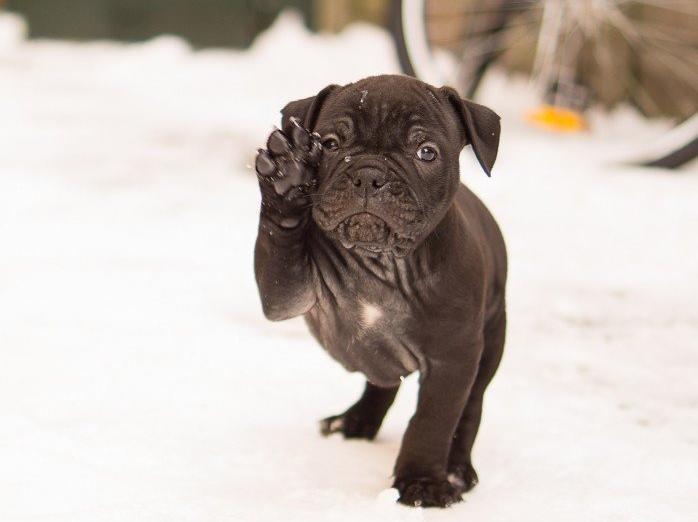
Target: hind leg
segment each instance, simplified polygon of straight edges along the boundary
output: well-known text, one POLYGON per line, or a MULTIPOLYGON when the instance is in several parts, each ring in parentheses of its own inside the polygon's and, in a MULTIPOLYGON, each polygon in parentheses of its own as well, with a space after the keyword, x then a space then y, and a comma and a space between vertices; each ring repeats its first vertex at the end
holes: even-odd
POLYGON ((449 457, 449 480, 464 491, 469 491, 478 483, 478 476, 472 464, 471 455, 472 448, 479 428, 481 418, 484 392, 497 370, 503 353, 506 325, 506 313, 503 311, 498 318, 488 325, 485 332, 485 348, 481 359, 477 376, 455 433, 449 457))
POLYGON ((329 435, 333 433, 342 433, 345 438, 362 438, 370 440, 374 439, 387 412, 394 400, 399 387, 382 388, 372 384, 367 381, 362 395, 359 400, 344 413, 323 419, 320 423, 320 427, 322 435, 329 435))

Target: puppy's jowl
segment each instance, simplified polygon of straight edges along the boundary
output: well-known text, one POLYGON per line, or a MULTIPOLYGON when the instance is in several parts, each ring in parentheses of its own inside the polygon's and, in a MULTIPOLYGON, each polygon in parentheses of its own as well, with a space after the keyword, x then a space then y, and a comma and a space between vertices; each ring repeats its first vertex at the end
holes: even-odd
POLYGON ((500 131, 499 117, 488 108, 462 99, 451 88, 435 88, 405 76, 376 76, 343 87, 331 85, 311 98, 290 102, 282 111, 282 130, 271 133, 265 150, 260 150, 256 163, 263 198, 255 254, 255 272, 265 315, 275 321, 303 315, 313 335, 324 348, 350 371, 361 371, 366 377, 365 392, 345 413, 324 419, 320 427, 324 434, 339 432, 348 438, 374 438, 404 376, 418 370, 420 385, 417 409, 406 430, 393 474, 402 503, 418 506, 449 506, 478 481, 470 453, 480 422, 484 391, 495 373, 504 348, 506 253, 499 227, 479 199, 459 181, 459 152, 469 144, 488 176, 496 158, 500 131))

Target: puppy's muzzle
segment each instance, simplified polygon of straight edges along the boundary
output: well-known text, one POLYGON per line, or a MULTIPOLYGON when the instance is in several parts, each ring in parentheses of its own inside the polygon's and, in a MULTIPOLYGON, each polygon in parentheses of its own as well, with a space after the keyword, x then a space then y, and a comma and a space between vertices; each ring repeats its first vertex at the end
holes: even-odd
POLYGON ((372 251, 407 251, 423 225, 425 217, 415 190, 409 184, 405 173, 398 163, 382 155, 356 158, 353 162, 339 165, 341 170, 335 171, 324 188, 322 196, 313 209, 313 214, 320 227, 335 234, 345 247, 352 248, 357 246, 372 251))

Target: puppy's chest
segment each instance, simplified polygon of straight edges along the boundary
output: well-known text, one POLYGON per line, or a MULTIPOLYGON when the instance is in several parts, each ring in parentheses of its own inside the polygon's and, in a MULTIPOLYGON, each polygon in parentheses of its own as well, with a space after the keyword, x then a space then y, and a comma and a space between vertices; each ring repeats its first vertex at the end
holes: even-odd
POLYGON ((380 385, 395 385, 403 377, 419 368, 421 356, 416 336, 418 322, 418 308, 403 292, 389 284, 357 278, 350 283, 332 289, 331 295, 323 294, 306 318, 313 333, 324 348, 350 371, 362 371, 371 382, 380 385))
POLYGON ((345 296, 344 305, 339 309, 337 320, 344 323, 345 327, 353 330, 353 336, 356 342, 369 342, 373 340, 392 338, 408 342, 411 332, 409 326, 414 323, 414 311, 409 302, 388 292, 380 294, 362 294, 345 296))

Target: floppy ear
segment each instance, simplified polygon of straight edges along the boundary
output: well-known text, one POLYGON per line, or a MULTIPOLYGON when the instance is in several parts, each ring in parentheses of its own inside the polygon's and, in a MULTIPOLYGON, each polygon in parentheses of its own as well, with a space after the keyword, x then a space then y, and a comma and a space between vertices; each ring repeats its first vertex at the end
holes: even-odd
POLYGON ((468 100, 462 99, 456 91, 448 86, 441 89, 460 117, 464 131, 464 140, 463 145, 471 144, 477 159, 485 172, 489 177, 497 156, 500 134, 500 117, 491 109, 468 100))
POLYGON ((337 85, 329 85, 321 90, 317 95, 310 97, 290 102, 281 110, 282 118, 282 129, 286 130, 291 122, 291 118, 295 118, 307 129, 312 132, 321 108, 325 100, 332 91, 338 87, 337 85))

